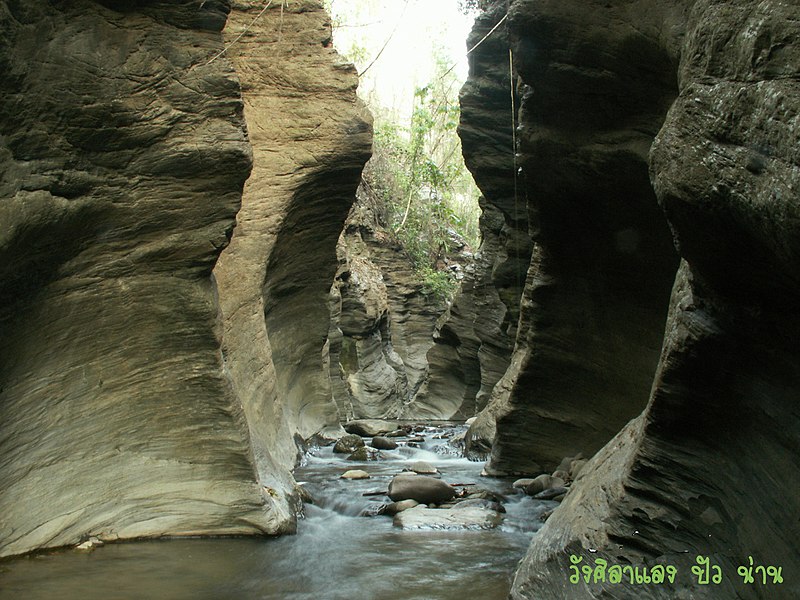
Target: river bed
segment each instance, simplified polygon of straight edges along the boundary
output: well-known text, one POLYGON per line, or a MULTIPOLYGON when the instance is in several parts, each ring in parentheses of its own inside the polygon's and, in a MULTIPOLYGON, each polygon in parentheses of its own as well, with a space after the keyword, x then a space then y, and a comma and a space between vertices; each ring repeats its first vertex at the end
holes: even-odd
POLYGON ((419 448, 402 445, 396 450, 381 450, 382 460, 356 463, 333 453, 331 447, 313 448, 295 474, 316 501, 305 506, 305 517, 299 521, 297 535, 278 538, 188 539, 109 544, 87 553, 65 550, 0 563, 0 598, 77 600, 89 597, 125 600, 129 599, 358 600, 462 600, 466 598, 506 599, 516 564, 523 557, 532 536, 542 525, 539 516, 556 503, 535 500, 511 488, 511 481, 479 476, 483 465, 460 458, 442 436, 443 429, 428 427, 419 448), (391 476, 418 459, 436 466, 447 483, 473 484, 503 495, 506 512, 502 524, 494 530, 400 530, 388 516, 365 517, 359 515, 370 506, 389 501, 384 497, 364 497, 363 492, 387 489, 391 476), (356 468, 370 472, 371 479, 355 481, 340 480, 341 473, 356 468))

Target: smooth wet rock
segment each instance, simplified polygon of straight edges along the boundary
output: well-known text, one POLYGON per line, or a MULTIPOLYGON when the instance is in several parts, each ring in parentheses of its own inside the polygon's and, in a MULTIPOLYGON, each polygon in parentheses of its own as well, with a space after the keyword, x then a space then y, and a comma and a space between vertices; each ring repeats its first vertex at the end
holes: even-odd
POLYGON ((464 529, 491 529, 497 527, 502 521, 502 516, 497 512, 481 507, 466 507, 460 510, 456 509, 440 509, 424 508, 419 506, 404 511, 395 515, 393 524, 403 529, 451 529, 455 530, 464 529))
POLYGON ((503 495, 486 489, 473 489, 465 488, 469 490, 465 495, 465 499, 480 499, 489 500, 493 502, 504 503, 507 499, 503 495))
POLYGON ((391 481, 388 491, 389 497, 394 501, 413 499, 424 504, 439 504, 448 501, 456 495, 456 490, 448 484, 438 479, 420 475, 411 476, 403 475, 398 475, 391 481))
POLYGON ((386 437, 392 438, 403 437, 407 435, 407 431, 406 431, 402 429, 398 429, 396 430, 385 434, 386 437))
POLYGON ((471 426, 476 420, 478 418, 473 416, 473 417, 468 418, 464 423, 467 427, 471 426))
POLYGON ((365 446, 364 440, 358 435, 352 434, 348 434, 339 439, 334 446, 333 451, 335 453, 352 453, 357 449, 365 446))
POLYGON ((560 497, 563 499, 564 495, 569 491, 569 488, 559 486, 546 489, 532 496, 536 499, 545 500, 549 500, 554 499, 560 497))
POLYGON ((557 478, 565 481, 569 479, 570 477, 569 472, 564 470, 559 470, 553 471, 552 476, 553 478, 557 478))
POLYGON ((370 455, 366 447, 362 445, 362 447, 355 449, 347 458, 347 460, 352 461, 367 461, 370 459, 370 455))
POLYGON ((453 504, 453 510, 463 510, 473 508, 484 508, 499 513, 505 513, 506 511, 505 507, 499 502, 483 498, 469 498, 453 504))
POLYGON ((529 486, 535 480, 532 478, 522 478, 513 482, 512 487, 516 489, 523 489, 529 486))
POLYGON ((397 430, 397 423, 393 422, 375 419, 359 419, 347 422, 344 426, 345 431, 351 434, 355 434, 364 437, 370 437, 379 436, 397 430))
POLYGON ((370 444, 373 448, 384 450, 393 450, 398 448, 398 444, 392 440, 386 437, 380 436, 375 436, 372 440, 370 444))
POLYGON ((409 470, 415 473, 422 475, 434 475, 439 473, 438 469, 429 463, 424 461, 417 461, 408 466, 409 470))
POLYGON ((357 470, 349 470, 344 473, 340 476, 341 479, 354 480, 360 480, 369 479, 370 475, 365 471, 355 469, 357 470))
POLYGON ((543 474, 535 478, 525 489, 526 494, 533 496, 545 490, 556 487, 563 487, 565 483, 562 479, 551 476, 552 475, 543 474))
POLYGON ((75 546, 75 550, 83 552, 90 552, 99 547, 104 545, 104 542, 98 538, 93 536, 87 540, 82 543, 75 546))
POLYGON ((408 510, 420 505, 420 503, 412 499, 408 499, 397 502, 394 502, 387 505, 385 507, 383 514, 391 515, 395 515, 406 510, 408 510))

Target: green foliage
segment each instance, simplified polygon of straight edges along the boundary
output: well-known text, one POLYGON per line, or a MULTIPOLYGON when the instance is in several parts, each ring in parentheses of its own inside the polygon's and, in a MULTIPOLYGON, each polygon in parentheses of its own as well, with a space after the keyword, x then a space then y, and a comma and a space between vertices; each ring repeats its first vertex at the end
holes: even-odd
POLYGON ((404 126, 386 119, 377 110, 374 137, 373 156, 364 173, 365 179, 380 201, 382 222, 392 231, 411 259, 423 283, 423 290, 441 300, 450 299, 457 285, 452 272, 438 269, 447 254, 457 249, 453 246, 461 239, 475 249, 479 242, 478 217, 480 212, 477 203, 479 193, 462 160, 460 142, 456 130, 459 119, 459 109, 457 101, 458 83, 444 60, 439 60, 436 75, 428 84, 417 89, 410 123, 404 126))
POLYGON ((457 288, 457 282, 449 272, 445 271, 440 271, 427 266, 417 271, 422 281, 424 294, 433 296, 440 302, 446 302, 451 299, 457 288))
POLYGON ((484 11, 488 9, 491 4, 491 0, 459 0, 458 4, 460 9, 463 13, 468 14, 472 12, 480 11, 484 11))

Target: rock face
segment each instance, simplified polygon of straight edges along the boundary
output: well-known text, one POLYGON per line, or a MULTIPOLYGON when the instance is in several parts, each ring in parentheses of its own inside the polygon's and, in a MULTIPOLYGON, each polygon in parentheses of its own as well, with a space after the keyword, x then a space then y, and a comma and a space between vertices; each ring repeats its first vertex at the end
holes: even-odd
MULTIPOLYGON (((435 345, 428 351, 429 378, 415 398, 418 412, 441 410, 443 406, 453 419, 472 417, 486 405, 493 387, 507 369, 513 345, 519 313, 519 301, 531 253, 525 195, 518 190, 515 194, 511 98, 511 85, 508 68, 507 38, 502 27, 470 54, 470 76, 461 93, 461 122, 459 129, 465 162, 482 193, 480 227, 483 241, 473 266, 467 270, 460 290, 434 334, 435 345)), ((503 4, 477 18, 467 45, 474 46, 496 25, 505 12, 503 4)))
POLYGON ((797 582, 745 584, 737 571, 752 556, 756 564, 782 566, 784 576, 800 569, 800 559, 793 549, 800 530, 797 498, 776 491, 798 489, 797 441, 800 430, 796 407, 800 371, 796 341, 800 326, 796 308, 800 294, 800 143, 800 48, 800 5, 776 0, 630 2, 515 1, 511 8, 510 25, 519 76, 536 87, 527 93, 521 116, 521 152, 529 189, 538 189, 536 242, 514 361, 521 350, 519 374, 506 377, 507 401, 498 414, 493 466, 513 469, 530 465, 517 454, 527 438, 534 462, 552 467, 558 454, 594 450, 601 415, 604 435, 644 398, 650 398, 642 414, 631 421, 583 467, 569 494, 537 535, 516 576, 511 598, 792 598, 800 592, 797 582), (660 128, 649 157, 650 178, 682 259, 673 287, 659 363, 648 384, 663 278, 671 259, 662 252, 663 238, 645 225, 656 221, 640 175, 655 127, 660 128), (675 585, 651 585, 569 582, 570 553, 592 567, 596 558, 618 565, 674 564, 680 570, 675 585), (706 556, 725 573, 719 585, 699 585, 691 570, 698 555, 706 556), (609 302, 610 315, 587 300, 593 293, 609 302), (624 182, 617 169, 624 168, 630 181, 611 196, 609 185, 624 182), (592 266, 598 276, 579 276, 581 262, 592 266), (590 382, 597 393, 591 404, 582 400, 590 382), (626 229, 651 232, 634 243, 626 229), (578 205, 591 189, 596 205, 578 205), (617 388, 616 409, 605 395, 617 388), (578 315, 592 315, 580 329, 578 315), (578 90, 591 90, 594 105, 578 90), (525 393, 532 397, 528 408, 520 401, 525 393), (601 344, 609 354, 603 359, 596 352, 601 344), (678 97, 670 87, 677 74, 678 97), (537 168, 541 183, 531 184, 537 168), (580 430, 593 429, 591 441, 580 430))
MULTIPOLYGON (((411 259, 385 222, 382 213, 386 210, 383 199, 377 198, 367 182, 368 175, 359 188, 356 201, 347 220, 337 247, 340 265, 331 290, 331 326, 327 346, 332 390, 342 419, 363 418, 443 419, 460 418, 458 407, 449 399, 427 402, 428 360, 427 353, 432 346, 435 326, 447 307, 446 302, 427 290, 411 259)), ((451 250, 445 259, 456 270, 472 259, 466 242, 454 235, 451 250)))
POLYGON ((518 185, 527 201, 528 216, 535 244, 521 301, 519 328, 511 364, 494 391, 487 415, 497 423, 489 470, 529 474, 552 471, 565 455, 593 454, 644 408, 658 359, 669 295, 677 264, 671 236, 648 178, 648 150, 677 91, 674 74, 677 30, 670 28, 681 12, 673 7, 655 7, 634 29, 620 14, 626 6, 597 2, 597 10, 582 10, 577 3, 513 1, 509 21, 514 68, 522 98, 519 116, 517 165, 522 170, 518 185))
MULTIPOLYGON (((334 246, 363 162, 369 154, 370 128, 355 103, 353 69, 338 64, 320 4, 306 1, 267 11, 227 53, 222 53, 228 2, 105 2, 59 3, 17 2, 0 4, 0 530, 0 556, 74 543, 89 535, 110 539, 170 535, 280 533, 293 528, 293 437, 335 423, 335 408, 312 380, 312 359, 319 375, 320 351, 327 327, 326 293, 335 269, 334 246), (219 255, 229 243, 253 160, 253 178, 248 183, 233 242, 211 276, 219 255)), ((226 39, 230 42, 263 6, 259 2, 239 2, 226 39)))
MULTIPOLYGON (((333 393, 342 419, 365 418, 419 418, 407 406, 420 388, 427 374, 426 352, 433 344, 432 335, 436 321, 445 308, 439 301, 426 294, 409 258, 382 224, 377 203, 363 183, 338 243, 339 267, 331 291, 331 329, 329 335, 329 362, 333 393)), ((435 418, 445 418, 450 415, 437 414, 435 418)))
POLYGON ((215 268, 224 322, 224 358, 235 388, 245 408, 261 475, 293 467, 297 452, 292 436, 309 437, 324 429, 338 429, 338 416, 321 358, 329 326, 327 296, 336 268, 335 245, 351 205, 363 165, 369 157, 371 145, 371 118, 356 99, 357 76, 351 64, 343 62, 331 45, 329 18, 317 0, 305 0, 281 7, 279 2, 251 24, 264 7, 261 1, 237 2, 225 34, 229 44, 236 40, 226 54, 232 60, 242 84, 244 108, 254 155, 253 173, 246 183, 234 237, 215 268))

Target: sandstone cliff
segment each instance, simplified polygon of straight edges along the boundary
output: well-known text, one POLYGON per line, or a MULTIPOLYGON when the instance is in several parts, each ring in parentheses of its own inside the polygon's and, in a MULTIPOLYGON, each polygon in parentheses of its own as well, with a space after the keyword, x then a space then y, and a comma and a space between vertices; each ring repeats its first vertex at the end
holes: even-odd
MULTIPOLYGON (((519 312, 519 301, 531 252, 525 193, 518 190, 515 194, 513 139, 513 121, 507 39, 504 28, 500 28, 469 55, 470 75, 461 92, 461 122, 459 128, 465 162, 483 195, 481 202, 482 214, 480 224, 482 242, 473 267, 467 271, 460 290, 434 335, 435 345, 428 351, 429 379, 417 395, 417 404, 446 410, 455 418, 470 418, 486 405, 492 389, 507 368, 513 344, 519 312)), ((478 17, 467 44, 471 48, 479 43, 500 20, 505 12, 504 3, 478 17)))
POLYGON ((69 3, 0 2, 0 438, 0 556, 77 542, 90 534, 106 539, 195 534, 279 533, 293 527, 291 467, 295 457, 292 433, 308 434, 336 421, 332 401, 313 379, 323 380, 320 354, 326 331, 326 294, 336 266, 334 246, 369 149, 370 129, 355 101, 356 75, 337 60, 320 3, 307 1, 272 7, 225 53, 221 52, 258 13, 263 3, 238 2, 229 32, 222 36, 229 3, 82 1, 69 3), (234 242, 215 270, 217 259, 229 242, 253 161, 234 242))
POLYGON ((427 292, 409 257, 382 221, 380 204, 363 183, 339 241, 338 252, 340 265, 331 290, 331 329, 329 337, 330 374, 335 398, 342 419, 365 418, 446 418, 451 415, 434 407, 431 413, 419 410, 413 400, 427 376, 426 353, 433 343, 432 336, 435 324, 446 305, 427 292))
MULTIPOLYGON (((305 439, 318 432, 336 431, 339 420, 322 357, 329 326, 328 293, 337 267, 336 244, 354 197, 362 168, 371 152, 371 117, 356 98, 357 76, 353 66, 340 58, 331 45, 330 19, 318 0, 306 0, 271 6, 259 18, 264 2, 236 2, 225 32, 228 43, 235 42, 227 52, 241 81, 244 111, 254 155, 253 172, 246 184, 233 238, 215 268, 224 323, 224 358, 236 392, 245 407, 260 475, 268 479, 293 467, 297 456, 296 434, 305 439)), ((286 491, 284 482, 275 482, 275 487, 286 491)))
POLYGON ((517 471, 551 469, 562 456, 580 451, 592 454, 619 430, 582 471, 571 492, 540 531, 517 574, 511 598, 791 598, 800 593, 796 581, 787 578, 783 585, 744 584, 736 569, 752 556, 757 565, 782 565, 784 576, 800 568, 793 545, 799 534, 795 497, 778 491, 798 488, 796 399, 800 381, 797 352, 800 232, 797 227, 800 129, 798 83, 800 6, 784 1, 577 2, 517 0, 511 3, 509 27, 516 71, 525 87, 520 115, 519 158, 528 193, 534 250, 522 301, 518 335, 510 369, 496 387, 488 414, 498 415, 490 468, 517 471), (681 570, 676 586, 568 583, 571 552, 591 566, 598 557, 612 564, 674 564, 681 570), (726 573, 720 585, 699 586, 689 568, 698 554, 707 556, 726 573), (676 264, 666 223, 682 260, 667 304, 676 264))
POLYGON ((671 236, 647 177, 649 147, 677 90, 674 77, 675 59, 667 50, 677 32, 661 26, 665 9, 655 9, 635 28, 611 4, 598 11, 571 10, 564 2, 512 2, 509 24, 514 67, 523 98, 519 114, 517 165, 521 171, 519 185, 526 199, 534 248, 521 303, 519 330, 510 367, 495 390, 486 417, 495 418, 496 430, 489 470, 525 473, 552 471, 564 456, 594 453, 644 407, 658 359, 669 294, 677 263, 671 236))

